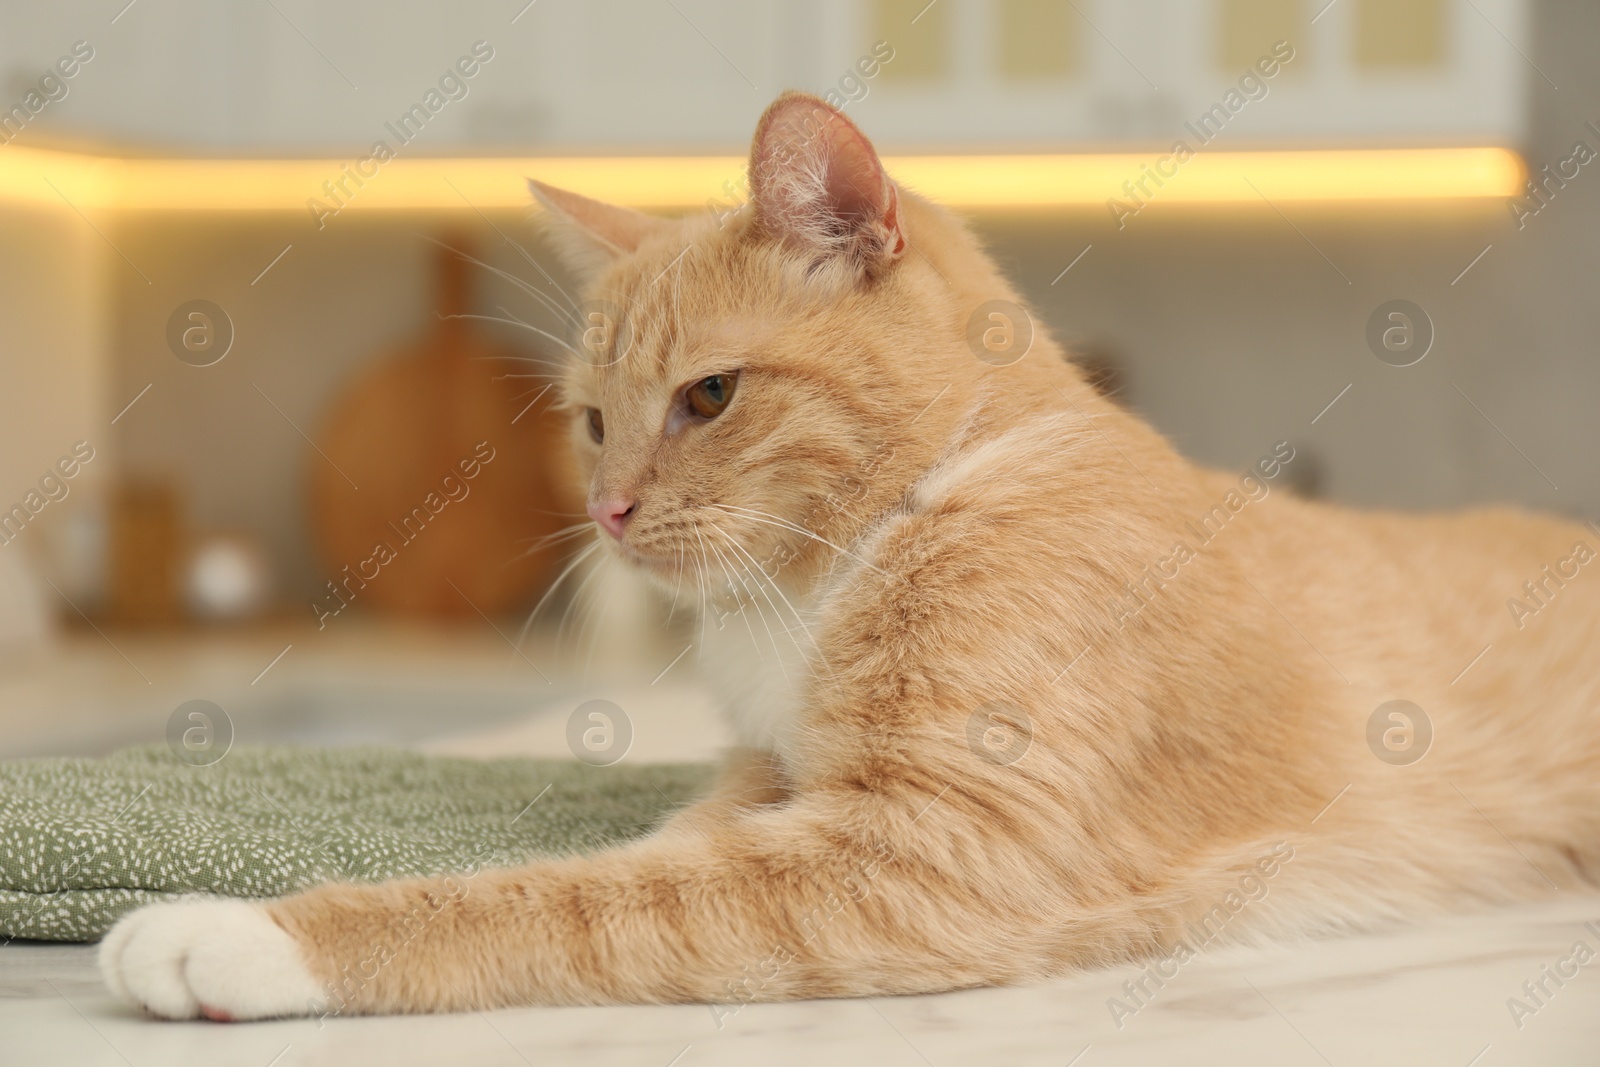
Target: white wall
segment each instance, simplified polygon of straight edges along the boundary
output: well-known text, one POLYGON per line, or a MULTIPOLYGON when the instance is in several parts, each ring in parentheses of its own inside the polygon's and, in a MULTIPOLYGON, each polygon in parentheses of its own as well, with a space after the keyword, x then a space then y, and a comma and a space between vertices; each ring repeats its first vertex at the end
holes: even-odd
POLYGON ((0 548, 0 643, 29 629, 36 594, 56 610, 65 606, 36 577, 47 574, 71 597, 81 592, 77 570, 61 558, 81 520, 98 501, 115 463, 107 392, 111 359, 106 342, 106 293, 103 270, 108 248, 80 217, 65 206, 28 210, 0 209, 0 360, 0 512, 6 512, 40 490, 40 479, 80 441, 87 441, 97 454, 67 485, 67 496, 47 504, 0 548))

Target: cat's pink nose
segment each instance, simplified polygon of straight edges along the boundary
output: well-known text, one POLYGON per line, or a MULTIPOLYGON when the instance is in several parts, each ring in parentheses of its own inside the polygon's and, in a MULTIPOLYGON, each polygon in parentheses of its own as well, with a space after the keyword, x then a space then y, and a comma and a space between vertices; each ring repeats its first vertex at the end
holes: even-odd
POLYGON ((636 502, 632 500, 614 499, 599 501, 590 501, 587 508, 588 515, 611 535, 620 540, 623 536, 626 523, 636 509, 636 502))

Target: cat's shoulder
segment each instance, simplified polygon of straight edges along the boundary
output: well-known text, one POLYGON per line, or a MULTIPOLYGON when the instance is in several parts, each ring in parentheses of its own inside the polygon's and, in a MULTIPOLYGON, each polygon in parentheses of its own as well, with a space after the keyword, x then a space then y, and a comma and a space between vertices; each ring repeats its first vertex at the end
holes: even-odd
POLYGON ((959 440, 911 487, 903 514, 931 515, 946 511, 989 506, 997 508, 1027 496, 1032 491, 1057 485, 1072 478, 1072 458, 1097 446, 1097 431, 1086 416, 1075 412, 1056 411, 1037 414, 1017 422, 1000 432, 959 440))

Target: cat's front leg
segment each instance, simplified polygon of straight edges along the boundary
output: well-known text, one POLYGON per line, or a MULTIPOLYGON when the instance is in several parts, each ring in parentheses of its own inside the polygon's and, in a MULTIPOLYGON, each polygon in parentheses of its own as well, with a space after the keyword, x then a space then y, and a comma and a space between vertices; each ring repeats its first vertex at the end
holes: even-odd
POLYGON ((1005 981, 1037 965, 992 934, 1015 906, 1001 881, 984 891, 952 883, 953 872, 924 858, 940 850, 929 818, 912 828, 906 819, 864 818, 859 806, 799 800, 719 824, 708 834, 660 836, 605 853, 516 869, 367 886, 331 885, 263 905, 233 903, 184 913, 181 905, 161 905, 132 915, 108 937, 104 966, 113 989, 160 1015, 253 1018, 276 1015, 446 1011, 538 1003, 744 1002, 802 997, 906 993, 1005 981))

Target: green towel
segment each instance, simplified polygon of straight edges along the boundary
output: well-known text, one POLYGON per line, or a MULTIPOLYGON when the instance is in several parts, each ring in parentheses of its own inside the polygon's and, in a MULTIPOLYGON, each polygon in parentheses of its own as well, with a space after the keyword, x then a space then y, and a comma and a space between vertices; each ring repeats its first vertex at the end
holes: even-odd
POLYGON ((235 748, 213 766, 191 767, 160 745, 129 749, 101 759, 51 758, 0 763, 0 939, 94 941, 132 907, 196 892, 243 897, 275 897, 329 880, 366 881, 511 865, 537 858, 586 850, 644 834, 710 782, 708 765, 591 766, 575 761, 430 757, 396 749, 235 748))

